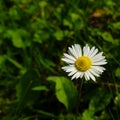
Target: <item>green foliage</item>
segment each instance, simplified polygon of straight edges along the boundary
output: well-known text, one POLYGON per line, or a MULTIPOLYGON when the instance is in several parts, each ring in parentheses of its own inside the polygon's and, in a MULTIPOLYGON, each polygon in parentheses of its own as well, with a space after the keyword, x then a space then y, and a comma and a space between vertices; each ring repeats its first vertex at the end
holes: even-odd
POLYGON ((74 106, 75 108, 75 106, 77 102, 78 95, 77 90, 73 84, 72 81, 71 81, 64 77, 49 77, 48 80, 50 81, 54 81, 56 83, 55 90, 56 96, 59 101, 64 104, 67 110, 70 111, 71 111, 74 106))
POLYGON ((48 90, 46 86, 37 86, 31 89, 37 91, 48 90))
POLYGON ((117 68, 115 72, 116 77, 119 77, 120 79, 120 68, 117 68))
POLYGON ((71 120, 120 120, 120 114, 119 116, 120 106, 120 55, 119 51, 120 47, 120 0, 71 0, 60 0, 56 1, 48 0, 1 0, 0 3, 0 120, 71 120), (81 79, 71 81, 69 77, 61 69, 62 64, 61 59, 64 52, 67 51, 67 47, 75 43, 77 43, 82 46, 87 43, 91 46, 95 46, 99 48, 99 50, 103 52, 107 59, 106 71, 97 79, 96 83, 89 81, 84 81, 81 89, 81 79))

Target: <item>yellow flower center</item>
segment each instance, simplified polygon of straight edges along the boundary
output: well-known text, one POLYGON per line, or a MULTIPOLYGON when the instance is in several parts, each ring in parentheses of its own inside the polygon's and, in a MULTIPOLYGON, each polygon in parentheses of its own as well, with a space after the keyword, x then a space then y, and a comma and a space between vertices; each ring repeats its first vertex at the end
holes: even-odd
POLYGON ((92 63, 91 59, 89 57, 85 56, 82 56, 78 58, 75 62, 75 67, 80 71, 85 72, 86 71, 91 67, 92 63))

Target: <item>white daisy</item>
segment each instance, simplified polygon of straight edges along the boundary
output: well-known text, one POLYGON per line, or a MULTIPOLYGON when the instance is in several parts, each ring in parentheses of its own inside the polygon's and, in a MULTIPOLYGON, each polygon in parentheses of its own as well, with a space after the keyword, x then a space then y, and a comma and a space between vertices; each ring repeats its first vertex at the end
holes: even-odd
POLYGON ((105 68, 100 65, 104 65, 107 64, 105 57, 101 54, 103 54, 103 52, 99 52, 98 54, 98 49, 94 47, 91 48, 87 45, 83 47, 83 51, 80 45, 78 44, 74 44, 76 45, 72 45, 72 47, 68 47, 68 54, 66 53, 64 53, 64 55, 62 59, 62 61, 66 62, 68 65, 61 68, 65 71, 69 73, 68 76, 72 76, 71 80, 72 79, 76 79, 80 78, 78 77, 83 78, 84 76, 85 80, 90 80, 91 78, 94 82, 95 80, 95 76, 98 77, 100 76, 105 69, 105 68))

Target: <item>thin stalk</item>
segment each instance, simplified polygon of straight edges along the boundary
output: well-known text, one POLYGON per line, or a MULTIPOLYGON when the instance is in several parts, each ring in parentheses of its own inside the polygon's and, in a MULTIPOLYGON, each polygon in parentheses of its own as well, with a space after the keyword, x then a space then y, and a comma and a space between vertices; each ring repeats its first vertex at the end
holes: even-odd
POLYGON ((82 94, 82 88, 84 79, 82 79, 77 82, 78 95, 78 102, 76 108, 76 113, 78 116, 79 112, 80 105, 80 101, 82 94))

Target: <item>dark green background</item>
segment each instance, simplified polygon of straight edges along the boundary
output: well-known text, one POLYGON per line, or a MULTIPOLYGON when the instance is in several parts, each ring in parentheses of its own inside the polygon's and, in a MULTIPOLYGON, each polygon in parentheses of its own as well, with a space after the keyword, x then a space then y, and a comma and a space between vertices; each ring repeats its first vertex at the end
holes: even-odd
POLYGON ((1 0, 0 3, 0 119, 3 120, 120 120, 120 90, 120 49, 120 0, 1 0), (108 63, 106 66, 106 71, 94 83, 92 80, 84 82, 81 90, 79 90, 81 79, 71 81, 67 74, 61 70, 61 66, 65 66, 61 59, 63 53, 67 51, 67 47, 75 43, 77 43, 83 46, 87 43, 90 47, 94 46, 98 47, 100 51, 103 51, 108 63), (81 94, 80 100, 77 98, 81 94))

